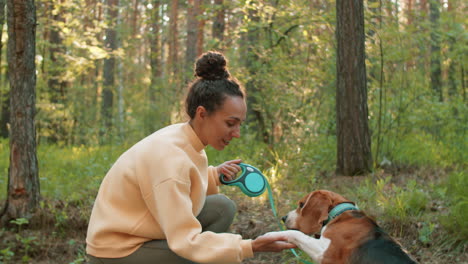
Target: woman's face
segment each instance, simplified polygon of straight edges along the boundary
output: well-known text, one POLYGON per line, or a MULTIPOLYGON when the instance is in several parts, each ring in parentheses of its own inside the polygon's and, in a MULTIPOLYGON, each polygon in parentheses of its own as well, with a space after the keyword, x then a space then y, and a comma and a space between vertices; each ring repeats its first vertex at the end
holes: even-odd
POLYGON ((240 127, 243 121, 245 121, 247 109, 244 99, 238 96, 228 96, 224 102, 220 109, 210 114, 208 114, 204 108, 198 109, 197 117, 199 117, 201 121, 200 134, 199 136, 204 145, 210 145, 217 150, 223 150, 230 142, 234 138, 240 138, 240 127))

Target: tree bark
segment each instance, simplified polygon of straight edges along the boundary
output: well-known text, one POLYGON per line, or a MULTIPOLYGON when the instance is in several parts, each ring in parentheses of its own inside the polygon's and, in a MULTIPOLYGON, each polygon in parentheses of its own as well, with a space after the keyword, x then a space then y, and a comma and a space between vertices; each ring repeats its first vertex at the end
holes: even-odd
POLYGON ((440 57, 441 59, 440 36, 441 32, 439 27, 440 11, 440 4, 439 0, 430 0, 429 3, 430 8, 429 10, 430 14, 431 30, 430 36, 431 42, 431 58, 430 63, 431 71, 430 69, 431 88, 434 93, 438 98, 441 103, 443 100, 442 86, 441 79, 442 75, 441 68, 441 64, 440 57))
POLYGON ((170 9, 169 42, 169 61, 168 65, 169 69, 168 73, 170 74, 177 75, 179 71, 178 70, 178 33, 178 0, 172 0, 170 9))
POLYGON ((198 24, 197 15, 197 10, 196 6, 197 0, 188 0, 187 15, 187 33, 186 44, 185 65, 186 79, 189 80, 192 78, 193 73, 193 64, 196 58, 197 52, 196 48, 197 48, 198 24))
POLYGON ((133 39, 135 39, 139 31, 138 28, 138 17, 139 11, 138 6, 140 1, 138 0, 134 0, 133 6, 132 23, 132 35, 133 39))
POLYGON ((10 113, 10 92, 5 90, 1 96, 0 95, 1 101, 0 100, 1 105, 0 126, 0 137, 4 138, 8 138, 9 134, 10 113))
MULTIPOLYGON (((0 0, 0 65, 2 61, 2 56, 3 44, 2 39, 3 41, 3 28, 5 21, 5 14, 6 14, 5 10, 6 0, 0 0)), ((3 76, 1 74, 2 71, 0 70, 0 78, 3 76)), ((0 84, 1 82, 1 78, 0 80, 0 84)))
POLYGON ((203 48, 203 39, 205 20, 200 17, 203 15, 202 2, 201 0, 188 0, 187 19, 187 34, 185 64, 186 71, 188 79, 191 79, 193 75, 193 65, 197 57, 202 54, 203 48))
POLYGON ((216 46, 220 46, 220 43, 222 43, 224 39, 225 23, 225 13, 223 5, 223 0, 214 0, 214 2, 216 10, 216 16, 213 22, 212 28, 212 32, 213 38, 217 40, 218 41, 218 45, 216 46))
MULTIPOLYGON (((116 58, 117 70, 115 74, 117 77, 117 97, 118 131, 118 135, 121 140, 125 137, 125 129, 124 125, 125 119, 125 114, 124 91, 124 81, 123 58, 116 58)), ((117 12, 117 21, 116 26, 121 25, 122 21, 121 13, 117 12)), ((118 46, 123 47, 122 38, 116 38, 116 50, 118 46)), ((137 24, 137 16, 135 14, 134 19, 135 24, 137 24)), ((135 8, 137 9, 138 4, 135 4, 135 8)), ((136 31, 136 27, 135 29, 134 34, 136 31)), ((118 10, 118 4, 117 7, 118 10)))
MULTIPOLYGON (((454 58, 453 59, 453 55, 450 61, 448 72, 448 95, 451 99, 457 96, 457 78, 456 80, 457 71, 458 59, 454 58)), ((449 1, 448 2, 447 12, 450 14, 449 22, 452 27, 455 23, 456 15, 453 10, 454 8, 453 0, 449 1)), ((455 50, 456 40, 455 36, 449 36, 449 40, 450 40, 448 44, 449 48, 449 54, 455 54, 455 50)))
MULTIPOLYGON (((263 142, 267 144, 271 144, 270 138, 270 134, 267 129, 266 121, 265 120, 264 115, 259 108, 259 103, 257 99, 261 97, 260 92, 260 87, 255 83, 257 71, 256 63, 259 59, 257 54, 255 52, 255 47, 259 42, 259 33, 260 29, 253 26, 249 26, 246 35, 246 41, 242 41, 247 45, 245 48, 245 58, 246 68, 252 78, 246 83, 246 89, 249 96, 247 99, 248 110, 249 112, 248 116, 252 116, 254 119, 254 125, 256 128, 255 130, 259 131, 258 135, 263 142)), ((249 20, 256 24, 259 20, 258 11, 251 7, 248 11, 249 20)))
POLYGON ((337 25, 336 29, 337 47, 337 82, 336 105, 337 127, 337 174, 344 175, 355 175, 364 174, 372 170, 371 140, 368 125, 367 89, 366 80, 365 51, 364 42, 365 41, 363 0, 337 0, 336 4, 337 14, 337 25))
POLYGON ((160 20, 161 0, 152 0, 152 9, 150 10, 151 24, 151 29, 149 43, 150 41, 150 57, 151 77, 150 75, 151 82, 148 91, 148 108, 150 114, 152 115, 145 119, 145 131, 148 133, 152 133, 162 124, 166 124, 167 119, 165 115, 160 115, 161 122, 158 125, 154 120, 154 114, 159 113, 163 100, 160 93, 161 89, 162 68, 161 51, 161 43, 160 20))
POLYGON ((51 24, 51 29, 49 37, 50 46, 49 49, 49 58, 50 60, 48 70, 49 68, 48 77, 48 85, 50 93, 50 99, 51 103, 63 103, 65 98, 65 94, 66 82, 61 79, 61 74, 65 67, 63 59, 60 55, 65 53, 60 34, 60 28, 59 23, 64 23, 65 19, 61 15, 61 11, 54 13, 53 10, 61 8, 62 0, 59 4, 55 1, 51 1, 50 7, 52 19, 51 24))
POLYGON ((419 4, 419 8, 423 17, 425 17, 427 14, 427 8, 428 6, 427 1, 429 0, 420 0, 419 4))
MULTIPOLYGON (((102 60, 96 60, 94 63, 94 71, 89 73, 91 73, 91 80, 97 80, 101 79, 102 74, 103 70, 103 64, 102 60)), ((103 22, 104 18, 104 8, 102 3, 101 1, 103 0, 95 0, 95 20, 99 23, 103 22)), ((101 95, 101 88, 102 90, 101 84, 95 81, 94 82, 94 101, 97 106, 99 103, 99 98, 101 95)), ((102 40, 103 36, 101 31, 99 31, 95 34, 95 38, 98 40, 102 40)), ((99 110, 95 111, 96 119, 99 119, 99 110)), ((94 24, 92 28, 95 28, 94 24)))
POLYGON ((35 92, 36 80, 35 53, 36 11, 34 0, 7 0, 8 16, 8 61, 11 96, 11 102, 10 107, 11 111, 10 156, 10 163, 8 177, 8 183, 7 200, 2 215, 2 223, 7 222, 12 219, 23 218, 30 219, 39 205, 40 191, 38 172, 38 165, 36 153, 35 128, 34 121, 36 96, 35 92))
POLYGON ((157 86, 159 78, 161 78, 162 72, 161 63, 161 59, 160 54, 161 56, 160 25, 160 14, 159 16, 161 1, 159 0, 152 0, 152 4, 153 8, 151 12, 151 23, 150 46, 150 55, 151 77, 151 86, 153 89, 151 90, 149 95, 150 103, 155 103, 156 99, 155 87, 157 86))
POLYGON ((112 133, 113 105, 113 100, 115 81, 115 69, 116 61, 114 52, 117 48, 117 40, 116 23, 118 16, 118 0, 107 0, 107 17, 108 27, 106 31, 105 47, 110 56, 104 60, 103 73, 103 83, 102 98, 101 115, 103 124, 103 128, 100 134, 103 141, 100 143, 104 143, 112 133))
MULTIPOLYGON (((1 113, 0 118, 0 137, 7 138, 8 136, 8 127, 10 111, 9 107, 10 99, 10 94, 8 90, 4 91, 0 91, 0 108, 1 113)), ((3 26, 5 22, 5 10, 6 0, 0 0, 0 66, 2 62, 3 41, 2 43, 3 30, 3 26)), ((1 86, 3 76, 3 72, 0 67, 0 84, 1 86)))
POLYGON ((407 0, 406 8, 407 24, 410 25, 413 23, 413 0, 407 0))
POLYGON ((198 24, 197 34, 196 51, 196 57, 200 56, 203 52, 204 40, 204 29, 206 21, 206 20, 202 18, 204 13, 203 4, 203 0, 195 0, 196 2, 196 9, 198 24))

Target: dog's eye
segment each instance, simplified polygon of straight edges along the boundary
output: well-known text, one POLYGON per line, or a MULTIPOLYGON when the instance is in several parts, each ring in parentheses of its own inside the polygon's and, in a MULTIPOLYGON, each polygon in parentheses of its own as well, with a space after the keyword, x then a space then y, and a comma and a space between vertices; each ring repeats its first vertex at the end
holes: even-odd
POLYGON ((300 202, 299 205, 300 208, 303 208, 304 204, 303 202, 300 202))

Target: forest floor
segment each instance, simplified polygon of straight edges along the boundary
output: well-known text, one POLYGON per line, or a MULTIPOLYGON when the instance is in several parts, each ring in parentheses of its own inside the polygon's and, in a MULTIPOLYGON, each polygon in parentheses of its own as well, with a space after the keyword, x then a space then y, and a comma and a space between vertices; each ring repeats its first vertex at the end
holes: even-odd
MULTIPOLYGON (((84 243, 90 206, 81 204, 65 203, 58 201, 48 202, 47 208, 41 216, 40 230, 33 227, 13 230, 4 228, 0 229, 0 263, 69 264, 87 263, 84 251, 84 243)), ((443 244, 447 234, 434 232, 432 241, 428 243, 422 243, 419 238, 418 231, 418 223, 409 223, 403 228, 399 225, 393 225, 387 222, 381 222, 377 219, 378 223, 389 233, 400 242, 407 251, 419 262, 429 264, 449 263, 468 264, 468 243, 461 243, 462 248, 452 249, 443 244)), ((243 195, 236 187, 223 187, 223 192, 237 203, 238 211, 230 232, 240 234, 245 238, 254 238, 267 232, 279 230, 279 224, 273 213, 266 195, 254 198, 243 195)), ((243 264, 291 264, 302 263, 288 250, 280 253, 259 253, 253 258, 244 261, 243 264)), ((344 186, 352 186, 359 185, 367 177, 346 177, 332 176, 317 184, 322 189, 327 189, 339 192, 343 191, 344 186)), ((300 197, 294 192, 281 193, 280 199, 275 194, 275 201, 279 218, 288 212, 300 197)), ((301 254, 302 259, 312 262, 307 256, 301 254)), ((399 183, 398 177, 394 177, 396 183, 399 183)), ((342 193, 346 198, 346 193, 342 193)), ((403 178, 399 181, 404 182, 403 178)))

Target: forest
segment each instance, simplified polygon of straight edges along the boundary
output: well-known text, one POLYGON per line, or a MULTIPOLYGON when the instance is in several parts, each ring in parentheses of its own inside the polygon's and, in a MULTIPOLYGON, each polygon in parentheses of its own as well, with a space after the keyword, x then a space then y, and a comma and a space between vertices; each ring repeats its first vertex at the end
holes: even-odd
MULTIPOLYGON (((467 167, 468 123, 467 72, 468 63, 467 2, 460 0, 187 0, 0 0, 0 263, 87 263, 85 238, 92 207, 102 180, 111 166, 124 151, 149 134, 168 125, 188 121, 183 107, 188 85, 194 79, 194 62, 205 51, 220 51, 227 57, 230 72, 246 89, 248 114, 241 130, 241 138, 235 140, 222 152, 209 146, 205 149, 211 166, 238 158, 262 170, 272 187, 272 193, 280 217, 293 209, 305 194, 318 189, 332 190, 359 204, 420 263, 468 263, 468 178, 467 167)), ((252 198, 244 195, 236 187, 222 186, 220 190, 236 202, 238 209, 231 231, 251 239, 270 231, 278 231, 278 218, 273 214, 267 194, 252 198)), ((302 263, 297 257, 287 250, 280 253, 262 253, 242 263, 302 263)), ((300 251, 300 258, 309 258, 300 251)))

